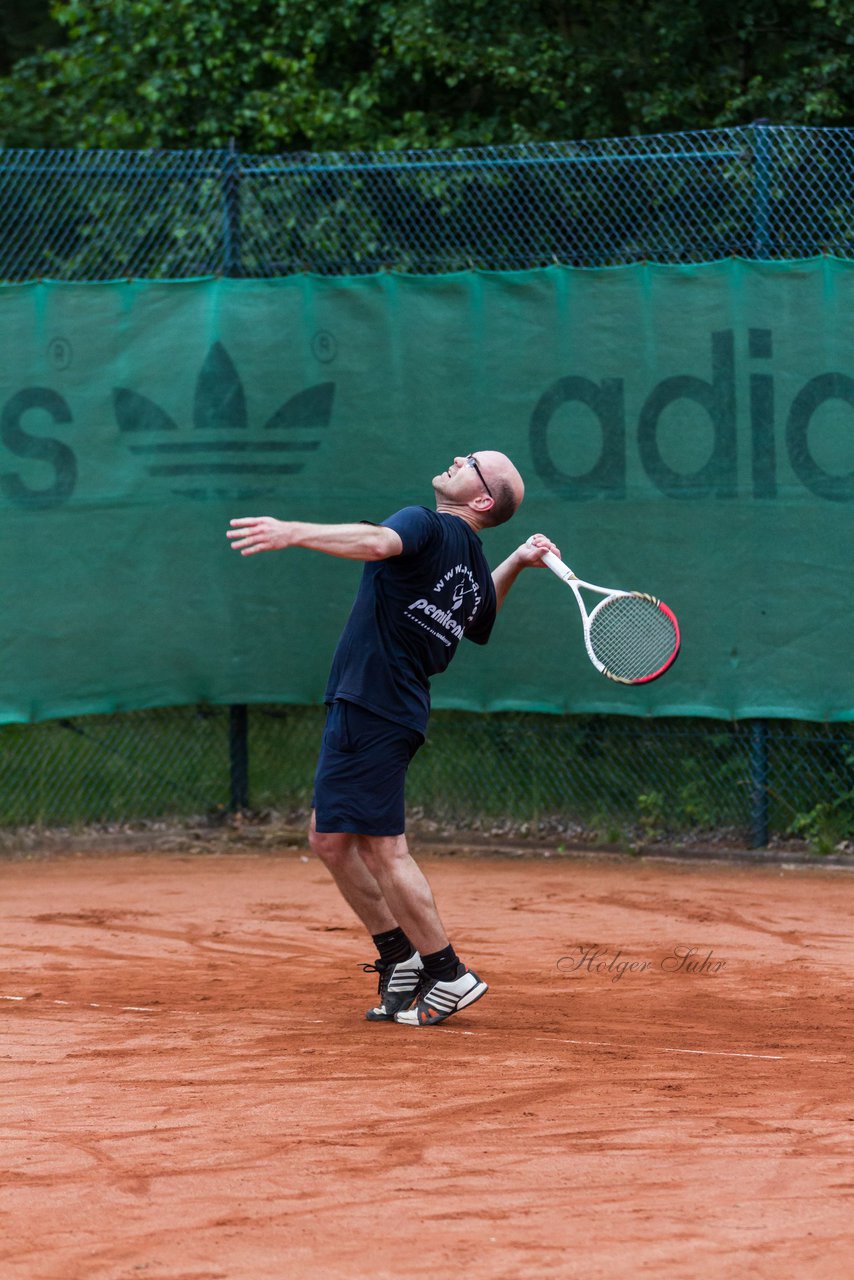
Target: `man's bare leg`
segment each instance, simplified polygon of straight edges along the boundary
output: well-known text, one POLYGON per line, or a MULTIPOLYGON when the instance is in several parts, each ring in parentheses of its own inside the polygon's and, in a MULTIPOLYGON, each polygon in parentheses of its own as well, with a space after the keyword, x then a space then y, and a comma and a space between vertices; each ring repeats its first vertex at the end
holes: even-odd
POLYGON ((439 951, 448 945, 448 938, 438 914, 429 884, 409 852, 405 835, 386 837, 317 832, 313 813, 309 833, 310 847, 328 868, 344 898, 372 936, 398 927, 402 928, 414 947, 423 955, 439 951))
POLYGON ((320 859, 332 875, 341 894, 372 936, 396 928, 397 924, 386 903, 379 885, 365 864, 357 849, 358 836, 348 833, 321 833, 316 831, 315 816, 312 812, 309 830, 309 843, 312 850, 320 859))
POLYGON ((357 838, 359 853, 367 869, 375 880, 393 917, 422 956, 438 952, 448 946, 448 937, 438 913, 433 895, 426 877, 411 855, 404 835, 387 837, 362 835, 357 838))
MULTIPOLYGON (((436 908, 431 889, 424 875, 410 854, 405 837, 401 835, 396 837, 359 837, 358 849, 368 869, 376 881, 390 910, 420 954, 424 967, 420 985, 409 993, 406 1003, 392 1011, 395 1023, 419 1027, 436 1024, 479 1000, 488 990, 487 983, 463 964, 450 944, 436 908)), ((383 1011, 388 1018, 388 1005, 384 1002, 383 1011)))

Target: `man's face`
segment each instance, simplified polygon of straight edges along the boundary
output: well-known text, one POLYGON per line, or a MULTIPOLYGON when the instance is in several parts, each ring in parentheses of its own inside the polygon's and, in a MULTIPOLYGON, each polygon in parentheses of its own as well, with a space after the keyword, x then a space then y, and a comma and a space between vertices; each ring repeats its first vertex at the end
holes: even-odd
POLYGON ((449 468, 433 478, 433 489, 439 494, 463 503, 470 501, 484 493, 489 496, 488 478, 484 475, 482 466, 476 454, 455 457, 449 468))

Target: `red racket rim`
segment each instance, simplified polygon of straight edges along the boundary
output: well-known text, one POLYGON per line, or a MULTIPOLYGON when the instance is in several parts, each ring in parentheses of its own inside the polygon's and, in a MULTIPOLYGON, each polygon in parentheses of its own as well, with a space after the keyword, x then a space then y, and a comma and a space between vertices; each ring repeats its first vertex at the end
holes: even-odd
POLYGON ((672 653, 665 663, 656 671, 646 676, 635 679, 629 682, 637 685, 649 683, 659 678, 668 671, 676 660, 681 650, 681 634, 677 618, 671 609, 664 602, 658 601, 658 608, 666 615, 673 625, 675 635, 674 648, 672 653))
POLYGON ((634 686, 647 684, 658 679, 671 668, 681 650, 681 636, 678 622, 672 610, 656 597, 641 592, 624 592, 610 596, 598 604, 589 618, 586 639, 589 655, 597 668, 607 678, 617 683, 634 686), (639 674, 621 674, 614 670, 611 664, 619 667, 618 656, 615 652, 608 653, 609 643, 606 637, 600 637, 595 646, 593 642, 597 619, 604 621, 607 609, 628 600, 634 600, 647 606, 651 606, 667 620, 669 646, 665 656, 652 671, 646 670, 639 674), (604 654, 602 648, 603 640, 605 647, 604 654))

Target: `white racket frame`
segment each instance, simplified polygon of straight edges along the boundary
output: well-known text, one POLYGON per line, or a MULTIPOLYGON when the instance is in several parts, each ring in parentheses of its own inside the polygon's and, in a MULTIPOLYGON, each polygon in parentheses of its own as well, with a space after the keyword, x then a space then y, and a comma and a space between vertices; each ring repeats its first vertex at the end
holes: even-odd
MULTIPOLYGON (((679 652, 680 642, 679 626, 675 616, 666 604, 650 594, 603 587, 581 579, 554 553, 547 551, 542 555, 542 562, 573 591, 582 618, 584 642, 589 659, 595 668, 608 679, 621 684, 632 685, 647 683, 659 677, 670 667, 679 652), (676 635, 676 645, 668 661, 656 672, 638 679, 625 678, 612 673, 597 656, 592 647, 590 636, 592 623, 597 614, 614 599, 630 596, 648 600, 663 611, 673 623, 676 635), (580 589, 586 589, 605 597, 588 613, 580 589)), ((528 541, 530 545, 534 546, 533 535, 528 541)))

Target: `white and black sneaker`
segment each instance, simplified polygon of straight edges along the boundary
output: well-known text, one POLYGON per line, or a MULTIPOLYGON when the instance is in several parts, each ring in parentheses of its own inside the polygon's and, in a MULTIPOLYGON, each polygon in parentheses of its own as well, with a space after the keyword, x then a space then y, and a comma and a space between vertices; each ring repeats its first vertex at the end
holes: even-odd
POLYGON ((461 967, 460 975, 452 981, 431 980, 423 977, 414 1007, 408 1007, 395 1014, 395 1021, 403 1025, 418 1026, 434 1025, 474 1003, 487 992, 489 986, 472 971, 461 967))
POLYGON ((378 1005, 366 1013, 366 1019, 372 1021, 394 1021, 396 1014, 409 1008, 414 1002, 423 974, 423 967, 420 955, 416 950, 407 960, 384 965, 379 960, 374 964, 361 966, 365 972, 375 972, 379 974, 378 992, 380 999, 378 1005))

